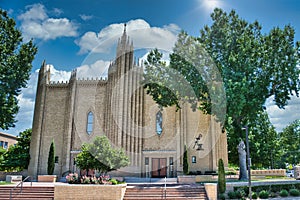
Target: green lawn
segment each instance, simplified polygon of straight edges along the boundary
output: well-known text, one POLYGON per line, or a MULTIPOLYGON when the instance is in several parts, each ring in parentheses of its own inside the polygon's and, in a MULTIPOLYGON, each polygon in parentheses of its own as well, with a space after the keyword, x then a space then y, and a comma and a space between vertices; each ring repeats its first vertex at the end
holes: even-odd
POLYGON ((9 185, 14 183, 10 183, 5 181, 0 181, 0 185, 9 185))

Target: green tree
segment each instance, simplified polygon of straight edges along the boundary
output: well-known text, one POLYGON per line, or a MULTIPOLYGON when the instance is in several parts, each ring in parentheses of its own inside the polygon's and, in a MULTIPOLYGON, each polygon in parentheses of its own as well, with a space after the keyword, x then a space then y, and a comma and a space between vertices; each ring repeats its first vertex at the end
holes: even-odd
POLYGON ((88 173, 90 169, 94 169, 98 164, 97 161, 93 155, 89 152, 88 147, 87 149, 88 144, 83 144, 81 148, 82 152, 77 155, 76 160, 76 164, 80 169, 84 170, 88 173))
POLYGON ((188 175, 189 173, 189 167, 188 158, 188 154, 187 149, 185 144, 184 148, 183 161, 183 171, 185 175, 188 175))
POLYGON ((4 129, 8 129, 10 127, 14 127, 15 117, 19 109, 17 97, 20 93, 21 89, 25 87, 29 78, 32 66, 32 62, 37 51, 36 47, 31 40, 27 43, 22 43, 22 39, 21 32, 15 27, 16 25, 14 20, 8 16, 6 11, 0 9, 0 75, 0 128, 4 129))
POLYGON ((48 175, 53 175, 55 166, 55 148, 54 141, 52 141, 49 149, 48 159, 48 163, 47 170, 48 175))
POLYGON ((4 161, 4 155, 6 151, 3 147, 0 147, 0 171, 4 171, 6 169, 3 167, 4 161))
POLYGON ((103 172, 105 173, 110 171, 119 169, 119 168, 127 166, 129 163, 129 159, 126 155, 122 149, 116 149, 112 148, 111 144, 106 136, 102 136, 100 137, 96 137, 92 144, 83 144, 82 147, 82 152, 77 155, 76 160, 76 164, 77 164, 79 168, 88 170, 90 169, 94 169, 99 170, 102 174, 103 172))
POLYGON ((269 33, 263 34, 261 25, 257 21, 250 23, 242 19, 233 10, 228 14, 220 9, 215 9, 211 15, 213 22, 211 26, 205 26, 200 31, 200 37, 189 36, 184 31, 180 34, 174 48, 174 52, 170 56, 170 64, 168 65, 161 61, 161 54, 155 50, 150 53, 147 59, 144 78, 145 87, 147 91, 159 105, 166 106, 176 105, 179 110, 181 102, 190 102, 192 109, 199 109, 206 113, 215 115, 227 131, 228 143, 229 161, 234 164, 238 164, 238 153, 236 148, 241 138, 245 140, 245 131, 242 131, 242 127, 256 122, 258 113, 262 111, 267 98, 273 98, 278 108, 284 108, 293 94, 298 95, 300 82, 299 77, 300 72, 298 67, 300 50, 298 42, 294 42, 294 29, 289 24, 283 28, 275 27, 269 33), (227 111, 224 117, 224 110, 227 111), (222 99, 223 94, 226 98, 222 99))
POLYGON ((282 154, 280 148, 279 135, 276 131, 274 126, 272 125, 266 112, 264 111, 258 113, 257 118, 255 122, 249 125, 249 137, 251 162, 253 168, 270 168, 272 169, 277 168, 281 168, 282 164, 281 159, 282 154))
POLYGON ((224 194, 226 190, 226 184, 225 173, 224 164, 222 159, 219 159, 218 164, 218 193, 220 194, 224 194))
POLYGON ((28 129, 24 131, 19 133, 17 140, 17 142, 15 146, 10 146, 8 150, 4 153, 3 158, 3 162, 0 161, 1 165, 1 169, 11 171, 13 170, 22 171, 23 169, 27 169, 29 164, 30 158, 30 153, 29 155, 31 137, 32 131, 31 129, 28 129))
POLYGON ((294 165, 296 165, 300 163, 300 152, 299 154, 300 148, 300 120, 296 120, 293 122, 283 129, 283 130, 280 134, 280 145, 282 149, 282 157, 284 162, 287 163, 294 165))

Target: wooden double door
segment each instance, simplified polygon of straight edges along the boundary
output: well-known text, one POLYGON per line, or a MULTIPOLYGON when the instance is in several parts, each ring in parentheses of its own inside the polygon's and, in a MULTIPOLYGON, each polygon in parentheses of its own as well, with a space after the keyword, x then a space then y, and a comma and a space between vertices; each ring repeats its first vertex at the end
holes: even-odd
POLYGON ((167 159, 165 158, 152 158, 152 177, 155 178, 160 178, 167 177, 167 159))

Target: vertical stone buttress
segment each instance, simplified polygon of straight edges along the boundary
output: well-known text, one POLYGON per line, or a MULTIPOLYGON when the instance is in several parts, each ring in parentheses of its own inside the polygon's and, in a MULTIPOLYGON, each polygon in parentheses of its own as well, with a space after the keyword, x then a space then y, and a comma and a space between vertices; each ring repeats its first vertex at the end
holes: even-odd
POLYGON ((139 161, 138 162, 140 166, 143 166, 142 163, 143 162, 142 157, 142 150, 144 139, 144 130, 143 128, 145 124, 145 117, 144 119, 145 113, 145 91, 143 87, 143 86, 140 85, 140 80, 141 82, 144 71, 143 64, 138 70, 137 82, 138 88, 138 110, 138 148, 138 152, 137 152, 139 156, 138 157, 139 161))
MULTIPOLYGON (((71 155, 72 145, 72 137, 74 137, 75 130, 74 116, 74 112, 76 105, 76 72, 77 74, 76 69, 72 71, 71 76, 69 81, 68 96, 66 103, 65 120, 64 127, 65 133, 64 131, 63 137, 64 145, 61 151, 61 155, 63 155, 62 163, 61 167, 60 172, 63 173, 69 170, 72 170, 73 162, 71 155)), ((61 173, 60 176, 62 175, 61 173)))
POLYGON ((45 108, 46 106, 45 101, 47 92, 47 88, 46 85, 49 84, 50 80, 50 71, 47 67, 47 66, 44 60, 39 71, 39 74, 37 86, 36 99, 35 105, 33 122, 32 129, 32 134, 30 146, 30 162, 28 168, 28 174, 34 178, 32 179, 37 179, 37 175, 39 174, 40 163, 41 141, 43 136, 42 135, 44 126, 45 112, 45 108))
MULTIPOLYGON (((115 145, 124 149, 128 152, 131 152, 132 148, 131 127, 131 120, 130 115, 132 107, 130 99, 132 94, 132 76, 133 76, 131 71, 133 67, 133 44, 129 42, 126 32, 126 26, 125 26, 123 34, 118 43, 116 59, 110 66, 108 72, 108 83, 107 85, 109 94, 108 94, 106 99, 107 103, 106 113, 107 115, 106 120, 107 120, 105 129, 108 136, 115 145)), ((131 158, 131 163, 134 163, 133 158, 131 158)))

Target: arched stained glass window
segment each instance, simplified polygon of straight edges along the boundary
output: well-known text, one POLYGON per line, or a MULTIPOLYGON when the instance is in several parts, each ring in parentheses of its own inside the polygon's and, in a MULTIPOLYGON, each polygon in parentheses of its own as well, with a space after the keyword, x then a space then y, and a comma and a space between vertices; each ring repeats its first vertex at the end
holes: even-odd
POLYGON ((156 131, 158 135, 161 135, 162 131, 162 122, 163 118, 162 120, 162 115, 161 111, 158 111, 156 115, 156 131))
POLYGON ((87 116, 87 133, 90 135, 93 131, 93 125, 94 117, 92 112, 89 112, 87 116))

